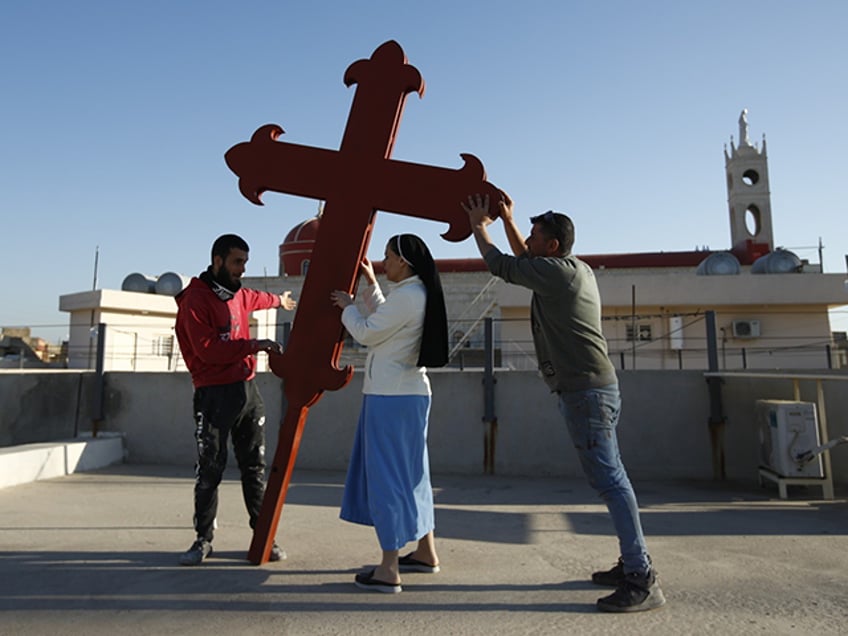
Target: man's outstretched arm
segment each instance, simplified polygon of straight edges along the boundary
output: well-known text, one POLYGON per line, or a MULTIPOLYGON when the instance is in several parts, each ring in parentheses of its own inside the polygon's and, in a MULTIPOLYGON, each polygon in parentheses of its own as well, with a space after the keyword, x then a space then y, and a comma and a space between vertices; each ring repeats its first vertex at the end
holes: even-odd
POLYGON ((484 258, 489 251, 496 248, 488 232, 487 227, 494 220, 488 215, 489 203, 489 196, 482 197, 478 194, 474 195, 469 195, 467 202, 460 202, 460 204, 469 216, 470 225, 479 251, 484 258))
POLYGON ((514 220, 513 209, 514 203, 507 193, 501 191, 502 195, 502 199, 497 203, 499 215, 503 223, 505 233, 509 244, 512 251, 515 256, 520 256, 526 252, 525 239, 514 220))

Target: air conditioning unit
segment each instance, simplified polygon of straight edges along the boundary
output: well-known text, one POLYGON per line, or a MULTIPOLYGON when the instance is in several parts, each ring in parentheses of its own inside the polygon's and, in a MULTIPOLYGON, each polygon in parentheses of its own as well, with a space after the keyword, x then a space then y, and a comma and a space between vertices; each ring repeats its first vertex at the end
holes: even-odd
POLYGON ((778 475, 785 477, 803 477, 824 478, 820 455, 808 463, 800 464, 796 461, 798 455, 820 446, 815 403, 778 400, 757 400, 756 409, 760 441, 760 459, 762 464, 778 475))
POLYGON ((734 320, 732 323, 732 332, 734 338, 756 338, 760 336, 760 320, 734 320))
POLYGON ((683 334, 684 326, 683 316, 669 316, 669 346, 671 350, 682 350, 684 347, 684 338, 683 334))

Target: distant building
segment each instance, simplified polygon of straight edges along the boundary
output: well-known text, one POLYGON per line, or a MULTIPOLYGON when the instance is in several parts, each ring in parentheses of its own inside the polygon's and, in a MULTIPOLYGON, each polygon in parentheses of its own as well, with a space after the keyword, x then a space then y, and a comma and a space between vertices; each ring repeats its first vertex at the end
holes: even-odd
POLYGON ((64 359, 61 345, 52 345, 42 338, 31 336, 31 329, 27 327, 1 327, 0 332, 0 368, 22 368, 59 367, 64 366, 64 359))
POLYGON ((60 310, 70 312, 68 368, 96 368, 98 324, 106 324, 104 369, 111 371, 154 371, 177 370, 182 361, 176 347, 174 328, 176 305, 173 297, 130 291, 101 289, 60 296, 60 310))
POLYGON ((0 368, 30 368, 34 366, 45 366, 42 360, 30 344, 30 328, 1 328, 0 333, 0 368))
MULTIPOLYGON (((174 330, 177 308, 174 297, 190 279, 168 273, 156 279, 135 274, 127 275, 121 290, 94 290, 60 296, 60 310, 70 312, 70 332, 68 352, 68 368, 96 368, 98 324, 105 324, 105 342, 104 369, 108 371, 186 371, 174 330)), ((254 312, 250 326, 251 336, 258 338, 274 338, 276 310, 254 312)), ((259 370, 265 370, 266 359, 261 355, 259 370)))
MULTIPOLYGON (((715 312, 720 368, 836 368, 848 366, 844 334, 832 335, 828 310, 848 304, 844 274, 822 274, 821 269, 774 245, 765 139, 761 148, 749 141, 746 111, 739 118, 739 141, 724 152, 731 240, 729 249, 580 256, 595 269, 603 304, 603 324, 613 362, 619 369, 705 369, 707 344, 705 312, 715 312)), ((114 370, 184 370, 173 330, 176 306, 172 297, 154 293, 157 281, 141 276, 139 291, 100 290, 61 296, 60 309, 71 312, 69 367, 78 368, 94 367, 95 325, 106 322, 106 368, 114 370)), ((454 364, 480 365, 484 318, 493 317, 498 365, 516 369, 536 368, 529 323, 529 291, 491 277, 480 258, 438 260, 446 295, 454 364)), ((279 293, 290 289, 297 298, 305 281, 322 214, 294 226, 281 245, 278 277, 244 277, 245 286, 279 293)), ((283 339, 291 313, 271 311, 254 313, 250 328, 254 337, 283 339)), ((359 364, 364 358, 364 351, 348 340, 341 362, 359 364)), ((259 356, 261 370, 265 370, 266 356, 259 356)))

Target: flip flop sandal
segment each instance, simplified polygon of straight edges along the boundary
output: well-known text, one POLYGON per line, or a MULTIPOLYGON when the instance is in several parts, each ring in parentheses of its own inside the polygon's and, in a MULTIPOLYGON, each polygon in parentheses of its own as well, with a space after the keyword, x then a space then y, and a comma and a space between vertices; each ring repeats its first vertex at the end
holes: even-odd
POLYGON ((428 564, 412 557, 413 552, 399 558, 398 563, 400 572, 438 573, 440 570, 440 566, 428 564))
POLYGON ((368 572, 355 575, 355 585, 361 589, 378 592, 392 594, 401 592, 402 588, 400 584, 389 583, 374 578, 375 568, 368 572))

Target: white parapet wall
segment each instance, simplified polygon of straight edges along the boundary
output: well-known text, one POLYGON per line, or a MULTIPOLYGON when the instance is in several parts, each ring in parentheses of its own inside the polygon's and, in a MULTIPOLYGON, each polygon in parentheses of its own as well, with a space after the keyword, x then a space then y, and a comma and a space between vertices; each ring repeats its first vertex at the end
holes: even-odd
MULTIPOLYGON (((727 479, 757 483, 761 452, 755 405, 760 398, 817 401, 816 383, 810 380, 800 381, 798 397, 794 397, 793 381, 784 377, 723 377, 722 396, 725 425, 710 433, 710 400, 703 370, 674 370, 619 371, 623 405, 617 432, 622 455, 631 479, 713 479, 715 467, 714 444, 720 443, 727 479)), ((483 374, 479 369, 436 370, 429 373, 433 392, 428 435, 429 454, 432 474, 482 474, 486 458, 493 459, 495 475, 582 477, 581 466, 557 406, 557 396, 551 394, 535 371, 495 370, 494 422, 485 422, 483 374)), ((106 431, 124 435, 125 462, 193 466, 197 455, 190 374, 181 372, 108 372, 105 379, 104 404, 98 440, 106 438, 106 431)), ((88 426, 94 413, 95 373, 40 373, 0 373, 0 445, 0 487, 7 485, 2 476, 23 474, 23 469, 10 469, 9 449, 38 448, 46 440, 68 440, 78 425, 88 426)), ((311 408, 303 432, 296 463, 297 468, 342 471, 347 469, 361 405, 363 373, 356 370, 349 384, 339 391, 327 391, 311 408)), ((270 466, 275 455, 286 403, 282 381, 271 373, 260 373, 255 377, 266 407, 266 460, 270 466)), ((822 384, 830 439, 848 435, 848 393, 839 381, 822 384)), ((848 483, 848 444, 832 449, 833 482, 842 488, 848 483)), ((29 479, 65 473, 47 472, 48 459, 42 455, 29 479)), ((74 470, 86 470, 93 448, 83 454, 74 470)), ((62 471, 67 457, 60 454, 62 471)))
POLYGON ((54 442, 29 444, 0 448, 0 488, 87 471, 123 462, 124 458, 124 437, 122 433, 102 432, 96 438, 86 433, 75 439, 54 442))

